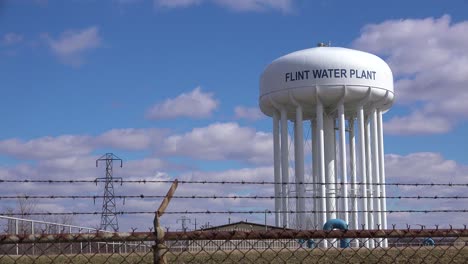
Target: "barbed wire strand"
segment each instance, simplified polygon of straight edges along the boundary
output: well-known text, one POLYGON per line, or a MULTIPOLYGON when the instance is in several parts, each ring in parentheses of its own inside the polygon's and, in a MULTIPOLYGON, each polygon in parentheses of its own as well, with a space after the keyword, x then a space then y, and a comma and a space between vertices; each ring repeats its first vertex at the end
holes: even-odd
MULTIPOLYGON (((204 211, 173 211, 165 212, 165 214, 204 214, 208 215, 213 214, 261 214, 288 213, 293 214, 310 213, 314 214, 323 213, 327 213, 327 211, 320 211, 310 210, 300 211, 290 210, 286 211, 280 210, 281 211, 269 210, 261 210, 257 211, 253 210, 247 211, 211 211, 208 210, 204 211)), ((380 213, 385 212, 389 214, 396 213, 464 213, 468 213, 468 209, 460 209, 456 210, 452 209, 445 209, 441 210, 374 210, 338 210, 332 212, 339 213, 355 213, 353 212, 361 213, 365 212, 370 213, 380 213)), ((11 212, 0 213, 0 215, 7 216, 49 216, 72 215, 99 215, 103 213, 100 211, 95 211, 93 212, 44 212, 22 213, 9 213, 11 212)), ((114 214, 119 215, 155 214, 155 211, 119 211, 114 214)))
MULTIPOLYGON (((278 199, 286 198, 299 199, 314 199, 331 198, 326 196, 297 196, 293 195, 286 197, 282 196, 240 195, 223 196, 211 195, 204 196, 196 195, 181 195, 179 196, 173 196, 174 199, 235 199, 278 199)), ((0 196, 0 200, 13 199, 83 199, 101 199, 106 197, 102 195, 9 195, 0 196)), ((433 200, 440 199, 468 199, 468 196, 392 196, 358 196, 348 195, 350 196, 335 195, 335 199, 342 199, 346 198, 351 199, 366 199, 371 198, 384 199, 382 198, 391 199, 414 199, 418 200, 425 199, 429 199, 433 200)), ((112 196, 118 199, 154 199, 165 198, 165 195, 148 195, 141 194, 137 195, 118 195, 112 196)))
MULTIPOLYGON (((180 180, 178 184, 229 184, 252 185, 297 185, 295 184, 304 185, 342 185, 360 185, 397 186, 410 186, 421 187, 434 186, 457 187, 468 187, 468 183, 395 183, 364 183, 360 182, 354 183, 349 182, 345 183, 341 182, 335 183, 326 183, 320 182, 316 183, 304 182, 297 182, 280 183, 268 181, 202 181, 184 180, 180 180)), ((61 183, 68 183, 72 184, 79 183, 92 183, 97 184, 105 181, 101 180, 52 180, 42 179, 34 180, 30 179, 16 180, 10 180, 0 179, 0 183, 46 183, 50 184, 61 183)), ((155 180, 142 179, 138 180, 111 180, 111 182, 116 183, 124 184, 125 183, 136 183, 140 184, 159 183, 173 183, 173 180, 155 180)))

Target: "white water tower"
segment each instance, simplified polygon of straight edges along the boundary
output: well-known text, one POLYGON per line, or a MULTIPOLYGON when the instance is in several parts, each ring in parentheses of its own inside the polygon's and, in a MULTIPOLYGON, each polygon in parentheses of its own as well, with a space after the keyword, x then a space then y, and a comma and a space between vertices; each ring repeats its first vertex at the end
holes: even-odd
MULTIPOLYGON (((320 45, 319 47, 294 52, 277 59, 270 64, 261 75, 259 104, 263 113, 273 118, 274 164, 274 181, 281 184, 275 184, 275 196, 280 198, 275 198, 275 225, 291 227, 290 221, 295 221, 295 228, 302 229, 312 226, 322 227, 329 219, 341 218, 349 224, 349 229, 358 229, 362 223, 368 229, 387 228, 385 189, 385 177, 382 120, 382 114, 392 106, 394 100, 393 75, 388 65, 381 58, 368 53, 350 49, 320 45), (304 123, 311 128, 312 184, 300 184, 305 182, 304 123), (294 122, 294 177, 290 178, 288 122, 294 122), (305 213, 288 214, 288 211, 306 212, 306 204, 316 212, 307 218, 305 213), (294 198, 306 196, 307 193, 323 198, 314 199, 294 198), (290 192, 289 185, 295 182, 295 195, 290 192), (288 199, 294 199, 296 208, 290 208, 288 199), (357 211, 364 211, 359 216, 357 211), (365 197, 358 200, 356 196, 365 197)), ((373 247, 373 240, 367 246, 373 247)))

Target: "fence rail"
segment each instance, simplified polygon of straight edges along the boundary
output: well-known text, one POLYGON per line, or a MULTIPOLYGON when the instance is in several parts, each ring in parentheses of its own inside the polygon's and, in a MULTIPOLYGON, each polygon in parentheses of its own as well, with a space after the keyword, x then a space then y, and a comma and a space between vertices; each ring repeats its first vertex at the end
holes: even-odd
MULTIPOLYGON (((4 234, 0 234, 0 263, 204 263, 385 263, 468 263, 468 231, 466 225, 461 228, 415 228, 397 229, 395 225, 390 229, 382 230, 380 224, 369 225, 361 224, 357 230, 354 224, 351 230, 318 230, 322 227, 312 223, 308 228, 318 228, 310 230, 300 230, 292 229, 297 225, 290 225, 291 229, 266 225, 267 214, 286 213, 291 215, 304 214, 308 215, 324 213, 314 206, 312 210, 258 210, 254 206, 232 210, 228 207, 185 210, 166 210, 171 199, 248 199, 253 200, 282 198, 280 197, 263 195, 199 195, 174 195, 178 184, 222 184, 258 185, 277 184, 273 182, 235 181, 119 180, 115 183, 128 184, 173 183, 166 196, 141 194, 115 196, 116 199, 163 199, 157 210, 126 210, 116 211, 114 215, 154 215, 153 227, 147 232, 110 232, 72 225, 60 224, 44 221, 14 218, 14 216, 52 216, 50 220, 59 216, 91 215, 101 215, 102 211, 80 210, 74 206, 65 211, 57 212, 23 211, 6 210, 0 218, 6 221, 4 234), (255 224, 244 222, 192 231, 183 228, 184 232, 170 232, 161 226, 160 219, 164 215, 201 215, 205 218, 211 218, 218 223, 221 215, 231 216, 265 214, 265 225, 255 224)), ((336 208, 335 213, 374 213, 378 212, 395 213, 454 213, 461 215, 468 212, 463 203, 459 203, 456 207, 419 207, 412 209, 403 208, 398 210, 363 210, 358 207, 348 210, 336 208)), ((95 201, 104 197, 96 195, 10 194, 6 193, 0 196, 1 200, 69 199, 78 200, 91 199, 95 201)), ((417 194, 385 196, 389 199, 406 199, 429 200, 446 199, 443 201, 468 199, 466 195, 460 192, 449 195, 444 191, 441 195, 417 195, 417 194)), ((26 183, 47 184, 85 184, 98 183, 94 180, 39 180, 0 180, 0 184, 22 184, 26 183)), ((399 187, 435 187, 460 188, 468 187, 466 183, 388 183, 384 185, 399 187)), ((314 193, 303 197, 295 195, 291 192, 290 199, 308 198, 312 200, 316 198, 324 198, 314 193)), ((368 198, 369 194, 350 193, 349 197, 359 199, 368 198)), ((341 199, 346 197, 338 195, 334 199, 341 199)))
POLYGON ((225 231, 213 230, 157 233, 153 232, 129 232, 111 233, 105 232, 62 234, 0 234, 0 263, 104 263, 242 263, 442 263, 466 263, 468 259, 468 229, 431 229, 421 228, 414 229, 368 230, 295 230, 285 229, 241 231, 237 230, 225 231), (375 248, 363 247, 365 240, 376 240, 375 248), (144 245, 147 250, 128 247, 128 243, 144 245), (19 245, 24 249, 17 255, 11 250, 19 245), (384 239, 389 239, 388 247, 383 247, 380 242, 384 239), (32 254, 32 247, 36 247, 36 253, 32 254), (156 255, 162 257, 155 260, 156 255), (102 250, 107 247, 107 251, 102 250))

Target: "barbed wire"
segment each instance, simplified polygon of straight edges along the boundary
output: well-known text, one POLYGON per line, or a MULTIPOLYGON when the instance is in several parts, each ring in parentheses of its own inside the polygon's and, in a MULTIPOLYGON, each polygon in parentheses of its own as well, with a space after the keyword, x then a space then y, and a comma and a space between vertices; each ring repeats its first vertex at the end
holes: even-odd
MULTIPOLYGON (((468 187, 468 183, 394 183, 365 183, 359 182, 353 183, 349 182, 345 183, 341 182, 333 183, 316 182, 318 183, 304 182, 294 182, 282 183, 267 181, 207 181, 179 180, 178 184, 223 184, 256 185, 342 185, 363 185, 370 186, 368 185, 387 186, 404 186, 425 187, 429 186, 433 187, 437 186, 454 187, 468 187)), ((50 184, 63 183, 68 183, 72 184, 79 183, 92 183, 96 184, 105 181, 101 180, 55 180, 39 179, 35 180, 31 179, 15 180, 10 180, 0 179, 0 183, 46 183, 50 184)), ((138 180, 111 180, 110 182, 123 184, 128 183, 146 184, 153 183, 173 183, 174 180, 155 180, 142 179, 138 180)))
MULTIPOLYGON (((288 210, 277 210, 279 211, 271 210, 260 210, 238 211, 213 211, 208 210, 204 211, 169 211, 164 214, 204 214, 208 215, 213 214, 230 214, 228 215, 237 214, 269 214, 282 213, 297 214, 310 213, 314 214, 325 213, 330 213, 330 211, 326 211, 306 210, 302 211, 288 210)), ((396 213, 468 213, 468 209, 445 209, 441 210, 342 210, 332 211, 335 213, 382 213, 384 212, 389 214, 396 213)), ((99 215, 103 213, 100 211, 95 211, 93 212, 43 212, 21 213, 14 213, 8 212, 0 213, 0 215, 7 216, 51 216, 74 215, 99 215)), ((119 211, 114 214, 119 215, 155 214, 155 211, 119 211)))
MULTIPOLYGON (((285 197, 286 196, 272 196, 250 195, 232 195, 228 196, 206 195, 207 196, 199 195, 180 195, 171 197, 175 199, 235 199, 278 199, 286 198, 299 199, 313 199, 332 198, 329 196, 299 196, 293 195, 285 197)), ((7 195, 5 196, 0 196, 0 200, 13 199, 84 199, 93 199, 93 200, 105 198, 103 195, 7 195)), ((350 195, 346 196, 340 195, 335 195, 334 198, 339 199, 349 198, 350 199, 371 199, 369 198, 386 199, 434 199, 432 200, 441 199, 468 199, 468 196, 437 196, 439 195, 431 196, 358 196, 350 195)), ((121 199, 155 199, 164 198, 167 196, 161 195, 147 195, 141 194, 139 195, 115 195, 114 198, 121 199)))

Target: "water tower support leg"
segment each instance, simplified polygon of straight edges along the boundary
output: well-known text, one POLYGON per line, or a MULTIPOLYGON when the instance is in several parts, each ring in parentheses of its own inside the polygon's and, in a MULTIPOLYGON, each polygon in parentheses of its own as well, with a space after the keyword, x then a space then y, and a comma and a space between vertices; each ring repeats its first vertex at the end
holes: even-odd
POLYGON ((281 173, 280 169, 281 163, 280 154, 281 156, 280 149, 279 119, 279 115, 276 110, 273 115, 273 131, 274 165, 274 179, 275 183, 274 187, 275 201, 275 225, 281 228, 281 216, 279 212, 281 209, 281 198, 279 198, 281 195, 281 173))
POLYGON ((282 208, 283 214, 282 221, 282 225, 289 228, 289 219, 287 211, 288 211, 288 205, 289 173, 289 161, 288 130, 288 126, 287 113, 285 108, 283 107, 280 112, 281 116, 281 161, 282 181, 283 185, 282 186, 282 193, 283 197, 282 202, 282 208))
MULTIPOLYGON (((327 189, 327 219, 337 219, 336 189, 335 173, 336 153, 336 147, 335 142, 336 138, 335 129, 335 121, 333 116, 325 115, 324 118, 324 132, 325 162, 325 166, 327 189)), ((331 239, 330 243, 336 247, 337 245, 337 239, 331 239)))
MULTIPOLYGON (((372 113, 372 132, 373 162, 373 167, 374 171, 373 178, 375 186, 375 203, 374 201, 376 213, 374 214, 376 219, 376 226, 382 229, 381 212, 381 200, 380 195, 381 197, 380 188, 381 190, 380 183, 380 177, 379 156, 379 152, 378 145, 379 147, 378 125, 377 112, 375 109, 372 113)), ((382 238, 377 239, 378 247, 382 246, 381 244, 382 238)))
MULTIPOLYGON (((348 118, 349 128, 349 136, 350 158, 351 182, 351 189, 352 189, 350 193, 352 198, 352 215, 351 219, 350 224, 351 229, 356 230, 359 228, 358 223, 358 215, 357 211, 358 207, 357 200, 356 195, 357 197, 356 175, 357 177, 356 166, 356 152, 355 145, 356 147, 355 140, 355 126, 354 117, 348 118)), ((351 242, 351 247, 359 247, 359 241, 360 240, 356 239, 351 242)))
MULTIPOLYGON (((379 141, 379 158, 380 174, 381 190, 381 194, 382 200, 381 198, 382 222, 382 227, 383 229, 387 229, 386 200, 385 172, 384 155, 383 131, 382 111, 378 110, 378 119, 379 141)), ((383 247, 388 247, 388 240, 384 238, 383 243, 383 247)))
MULTIPOLYGON (((311 134, 312 144, 312 168, 313 176, 312 174, 313 192, 313 196, 320 196, 320 185, 316 184, 316 183, 320 182, 320 179, 318 167, 319 163, 318 152, 318 147, 317 140, 318 142, 317 133, 317 122, 314 118, 311 122, 311 130, 312 136, 311 134)), ((319 227, 323 226, 319 220, 319 215, 316 211, 320 211, 320 204, 321 198, 314 198, 313 203, 314 207, 313 208, 316 212, 314 215, 314 221, 313 225, 319 227)))
MULTIPOLYGON (((362 193, 361 191, 362 196, 367 197, 367 187, 366 183, 367 183, 366 157, 366 153, 365 142, 366 142, 365 135, 365 122, 364 111, 363 106, 360 106, 358 110, 358 114, 359 138, 359 144, 360 166, 360 172, 362 184, 362 193)), ((368 214, 367 206, 368 202, 367 203, 368 198, 363 198, 361 206, 362 206, 362 223, 365 229, 369 229, 368 220, 367 214, 368 214)), ((364 247, 369 247, 369 241, 367 238, 364 242, 364 247)))
POLYGON ((344 220, 347 224, 349 223, 348 202, 348 196, 347 173, 347 168, 346 145, 345 116, 344 109, 344 102, 341 102, 338 107, 339 134, 340 159, 341 174, 343 186, 342 184, 343 209, 342 207, 343 212, 344 220))
MULTIPOLYGON (((300 197, 305 197, 304 172, 304 147, 303 124, 303 117, 302 108, 299 104, 296 109, 296 118, 294 134, 295 134, 295 139, 294 143, 295 145, 294 149, 295 153, 295 169, 296 195, 300 197)), ((296 201, 296 210, 299 211, 296 215, 296 225, 298 229, 305 229, 305 198, 297 198, 296 201)))
MULTIPOLYGON (((317 98, 316 112, 317 128, 317 148, 318 156, 317 154, 318 167, 317 169, 320 176, 320 183, 321 181, 320 190, 320 196, 323 197, 327 196, 326 192, 325 179, 325 175, 324 142, 324 119, 323 106, 319 98, 317 98)), ((327 217, 326 213, 327 209, 326 200, 325 198, 321 198, 321 205, 320 203, 321 214, 320 223, 322 224, 321 228, 327 221, 327 217)), ((328 241, 323 239, 323 247, 328 247, 328 241)))
MULTIPOLYGON (((367 191, 368 200, 367 198, 368 206, 368 215, 367 213, 368 221, 368 229, 374 229, 374 208, 373 204, 374 200, 373 196, 374 190, 372 174, 371 151, 371 133, 369 117, 371 117, 366 115, 365 122, 366 156, 367 191)), ((369 247, 374 249, 374 239, 369 239, 369 247)))

